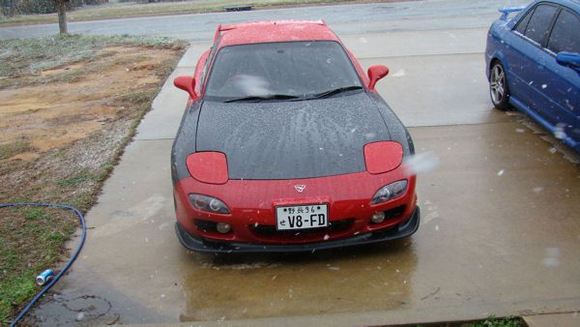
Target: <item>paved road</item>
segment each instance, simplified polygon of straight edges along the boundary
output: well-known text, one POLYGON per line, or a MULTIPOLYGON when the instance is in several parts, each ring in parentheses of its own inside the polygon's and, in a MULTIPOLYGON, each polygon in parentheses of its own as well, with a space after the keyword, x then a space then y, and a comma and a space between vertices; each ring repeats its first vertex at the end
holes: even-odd
MULTIPOLYGON (((106 183, 98 204, 87 215, 91 229, 85 250, 73 270, 59 286, 59 294, 45 302, 35 313, 46 325, 88 323, 169 323, 183 321, 204 321, 208 326, 226 319, 236 325, 260 326, 285 325, 347 326, 480 318, 497 315, 579 311, 580 307, 580 215, 580 170, 559 152, 553 152, 552 137, 539 134, 536 127, 517 114, 506 115, 492 110, 488 99, 483 60, 486 26, 498 15, 493 13, 500 1, 468 1, 446 0, 264 11, 243 14, 253 18, 326 18, 365 66, 381 62, 391 67, 391 75, 380 83, 379 90, 410 129, 419 153, 430 151, 441 160, 436 170, 419 176, 418 189, 423 216, 422 227, 411 239, 379 246, 329 251, 300 256, 263 255, 219 257, 189 253, 179 245, 173 231, 174 218, 169 165, 170 148, 184 107, 185 95, 167 83, 139 128, 136 140, 129 145, 118 167, 106 183), (363 11, 369 16, 356 16, 363 11)), ((238 15, 210 14, 176 17, 170 19, 196 18, 188 30, 174 31, 175 35, 207 41, 215 24, 238 15)), ((196 41, 181 62, 173 76, 192 73, 194 60, 208 44, 196 41)), ((88 28, 86 32, 119 31, 119 23, 80 23, 73 28, 88 28)), ((149 30, 140 19, 128 21, 143 27, 139 33, 165 34, 160 24, 152 24, 149 30)))
MULTIPOLYGON (((216 24, 269 19, 323 19, 338 33, 342 35, 408 30, 424 30, 458 28, 476 28, 487 27, 491 19, 498 18, 497 8, 526 2, 522 0, 423 0, 394 3, 308 7, 302 7, 279 10, 265 10, 231 13, 191 14, 187 15, 152 17, 70 23, 69 28, 70 33, 93 34, 123 34, 176 37, 193 41, 206 41, 214 34, 216 24)), ((0 39, 36 37, 58 33, 58 26, 54 24, 0 28, 0 39)))

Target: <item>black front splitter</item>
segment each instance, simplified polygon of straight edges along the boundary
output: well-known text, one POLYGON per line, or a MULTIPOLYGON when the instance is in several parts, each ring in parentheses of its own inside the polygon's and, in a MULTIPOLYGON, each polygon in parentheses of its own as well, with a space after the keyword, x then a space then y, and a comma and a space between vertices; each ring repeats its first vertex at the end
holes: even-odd
POLYGON ((410 219, 404 223, 388 230, 364 234, 344 239, 314 243, 298 244, 273 245, 269 244, 235 243, 216 242, 198 238, 191 235, 183 229, 179 223, 176 223, 176 233, 182 245, 188 249, 196 252, 215 253, 281 253, 304 252, 310 252, 327 249, 377 243, 404 238, 412 235, 417 231, 420 223, 420 210, 417 206, 410 219))

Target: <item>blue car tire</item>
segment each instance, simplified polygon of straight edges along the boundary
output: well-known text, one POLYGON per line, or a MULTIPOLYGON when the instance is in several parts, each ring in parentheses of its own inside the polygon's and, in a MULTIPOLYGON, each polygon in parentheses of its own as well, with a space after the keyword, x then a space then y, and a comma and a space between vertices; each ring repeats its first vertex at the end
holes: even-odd
POLYGON ((509 92, 506 75, 503 65, 499 61, 495 61, 492 65, 490 72, 489 84, 490 86, 490 96, 493 104, 495 108, 499 110, 506 111, 510 109, 509 100, 509 92))

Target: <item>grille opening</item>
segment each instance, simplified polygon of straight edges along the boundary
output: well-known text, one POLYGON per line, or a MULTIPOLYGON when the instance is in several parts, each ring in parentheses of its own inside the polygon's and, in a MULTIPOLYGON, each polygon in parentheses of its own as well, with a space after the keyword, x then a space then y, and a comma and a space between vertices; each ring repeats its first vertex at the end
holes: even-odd
POLYGON ((396 218, 403 214, 405 212, 406 208, 406 206, 404 205, 402 205, 386 211, 385 212, 385 220, 390 219, 396 218))
POLYGON ((212 221, 198 219, 194 219, 194 223, 198 229, 204 232, 215 233, 217 233, 217 223, 212 221))

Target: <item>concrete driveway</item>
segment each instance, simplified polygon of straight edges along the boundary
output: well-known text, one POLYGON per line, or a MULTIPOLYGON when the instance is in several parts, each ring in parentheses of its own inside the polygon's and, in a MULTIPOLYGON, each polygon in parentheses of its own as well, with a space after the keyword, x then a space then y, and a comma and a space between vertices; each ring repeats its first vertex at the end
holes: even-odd
MULTIPOLYGON (((492 13, 501 2, 443 0, 387 4, 402 7, 393 21, 406 27, 400 30, 390 27, 388 9, 382 17, 374 5, 309 8, 308 15, 337 21, 333 26, 366 67, 380 62, 389 66, 392 74, 379 84, 379 90, 409 128, 419 152, 431 152, 440 159, 438 168, 419 177, 418 190, 423 217, 421 228, 411 239, 375 246, 335 250, 303 255, 278 255, 212 256, 186 252, 179 244, 173 230, 174 218, 169 159, 171 144, 184 108, 186 94, 172 87, 170 77, 106 185, 98 203, 86 216, 91 228, 85 249, 70 274, 59 283, 57 293, 45 301, 33 314, 46 325, 160 323, 193 322, 211 325, 227 320, 229 324, 250 326, 291 325, 342 326, 407 323, 555 312, 574 312, 580 310, 580 171, 573 155, 554 149, 553 140, 520 115, 493 111, 488 97, 483 55, 487 26, 496 15, 492 13), (352 8, 359 10, 375 9, 373 20, 351 21, 344 19, 352 8), (470 7, 460 15, 449 15, 451 4, 470 7), (438 4, 446 8, 439 18, 438 4)), ((205 27, 199 29, 206 41, 193 44, 172 76, 192 73, 195 60, 208 45, 209 37, 205 27)), ((251 18, 290 17, 303 8, 250 13, 251 18)), ((196 15, 197 24, 213 28, 216 14, 196 15)))

